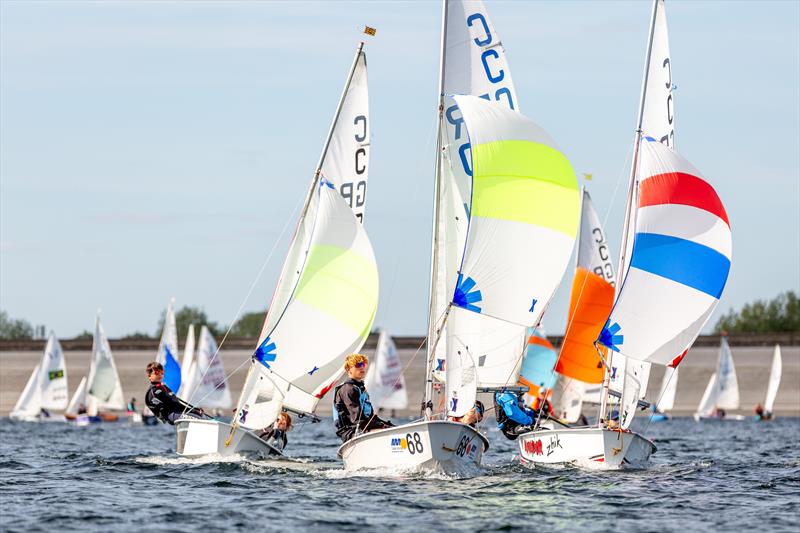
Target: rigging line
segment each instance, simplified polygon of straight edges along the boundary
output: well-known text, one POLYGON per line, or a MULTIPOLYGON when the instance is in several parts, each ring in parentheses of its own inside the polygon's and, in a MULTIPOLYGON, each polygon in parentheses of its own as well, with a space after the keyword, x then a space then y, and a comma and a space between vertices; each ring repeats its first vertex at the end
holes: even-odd
MULTIPOLYGON (((214 361, 217 357, 223 345, 231 331, 241 315, 243 309, 260 279, 267 265, 270 261, 278 245, 282 240, 290 224, 294 219, 301 202, 299 200, 295 205, 282 230, 278 237, 262 263, 260 268, 247 293, 241 303, 231 323, 228 327, 214 354, 210 360, 208 365, 199 379, 199 383, 201 383, 210 369, 214 361)), ((227 382, 229 378, 245 364, 251 359, 248 358, 233 372, 225 376, 223 382, 227 382)), ((213 393, 209 392, 201 399, 197 401, 198 405, 213 393)), ((194 395, 194 390, 189 399, 190 403, 194 395)), ((215 386, 214 393, 217 390, 215 386)))

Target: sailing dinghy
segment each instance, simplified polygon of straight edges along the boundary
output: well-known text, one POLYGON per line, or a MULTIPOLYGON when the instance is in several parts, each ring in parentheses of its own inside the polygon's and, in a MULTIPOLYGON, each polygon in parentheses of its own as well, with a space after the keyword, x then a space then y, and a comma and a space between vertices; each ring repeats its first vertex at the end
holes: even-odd
POLYGON ((54 410, 64 410, 68 404, 67 375, 64 353, 58 340, 51 331, 41 359, 31 374, 22 393, 9 416, 11 420, 31 422, 62 422, 66 419, 61 415, 50 414, 54 410))
POLYGON ((677 367, 671 367, 667 366, 665 370, 660 390, 658 403, 653 405, 653 413, 651 417, 651 422, 658 422, 672 419, 668 412, 673 409, 676 395, 679 372, 677 367))
POLYGON ((215 340, 207 326, 203 325, 200 332, 198 348, 193 358, 189 361, 190 367, 187 377, 186 389, 181 397, 185 399, 191 404, 207 409, 226 410, 232 408, 232 401, 230 389, 225 379, 225 372, 222 360, 218 355, 218 348, 215 340))
POLYGON ((378 271, 372 247, 362 224, 366 199, 367 169, 369 140, 366 57, 361 42, 358 48, 299 219, 298 224, 265 320, 232 423, 228 424, 215 420, 181 419, 176 422, 177 454, 190 457, 211 454, 230 455, 249 451, 262 455, 281 454, 281 450, 258 437, 257 431, 271 426, 282 411, 315 420, 313 413, 318 403, 340 378, 346 356, 361 349, 369 334, 378 306, 378 271), (313 324, 313 335, 308 334, 313 324))
POLYGON ((654 0, 631 169, 618 272, 622 273, 622 283, 617 285, 614 305, 596 342, 603 362, 605 376, 597 427, 583 428, 543 428, 521 436, 519 442, 521 461, 535 464, 574 463, 593 468, 610 469, 645 466, 656 448, 651 441, 629 429, 646 389, 651 363, 677 366, 716 307, 728 277, 731 261, 731 233, 727 214, 715 190, 689 162, 671 148, 673 142, 672 77, 663 0, 654 0), (604 357, 600 346, 607 348, 608 358, 604 357))
POLYGON ((100 321, 99 311, 96 317, 93 339, 92 355, 88 377, 83 377, 67 408, 65 415, 68 420, 74 420, 79 426, 97 422, 110 422, 117 421, 119 417, 112 412, 124 412, 126 408, 121 383, 110 346, 100 321))
POLYGON ((425 397, 422 418, 409 424, 359 435, 342 445, 338 451, 348 471, 361 468, 423 469, 459 474, 480 463, 490 443, 476 428, 458 421, 474 407, 478 390, 490 392, 516 386, 527 338, 527 328, 537 324, 567 266, 577 227, 579 198, 573 168, 544 131, 520 113, 503 46, 481 1, 444 1, 442 17, 437 148, 425 397), (434 379, 444 385, 444 402, 434 405, 434 379))
POLYGON ((717 366, 708 383, 696 413, 693 416, 696 421, 705 420, 718 420, 741 421, 746 420, 743 415, 728 414, 728 410, 736 410, 740 408, 740 398, 737 375, 727 337, 722 335, 720 349, 717 366))

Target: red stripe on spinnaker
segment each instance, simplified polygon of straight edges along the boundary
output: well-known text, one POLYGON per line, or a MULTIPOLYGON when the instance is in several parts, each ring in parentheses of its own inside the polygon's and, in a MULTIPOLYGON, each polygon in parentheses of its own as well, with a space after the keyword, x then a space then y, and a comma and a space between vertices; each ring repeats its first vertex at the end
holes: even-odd
POLYGON ((702 179, 690 174, 679 172, 670 172, 649 177, 640 183, 640 193, 639 206, 643 207, 668 204, 676 204, 692 206, 709 212, 724 220, 726 224, 730 226, 727 214, 721 200, 712 186, 702 179))
POLYGON ((678 368, 677 367, 686 355, 688 352, 688 348, 685 350, 679 355, 672 360, 667 366, 674 368, 678 368))

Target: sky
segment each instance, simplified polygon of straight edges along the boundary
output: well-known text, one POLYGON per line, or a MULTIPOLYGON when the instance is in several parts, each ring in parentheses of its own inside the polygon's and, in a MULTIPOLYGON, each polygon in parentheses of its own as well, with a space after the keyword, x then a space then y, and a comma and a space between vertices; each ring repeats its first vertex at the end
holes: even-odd
MULTIPOLYGON (((154 332, 167 301, 202 307, 213 321, 230 325, 240 313, 263 310, 268 303, 358 41, 366 37, 370 88, 371 148, 366 226, 375 251, 381 277, 379 309, 375 324, 395 335, 422 335, 426 331, 434 165, 440 13, 439 2, 16 2, 0 1, 0 309, 68 337, 93 328, 95 309, 102 308, 104 325, 111 338, 136 331, 154 332), (373 39, 359 33, 366 23, 379 30, 373 39)), ((731 276, 709 329, 720 313, 800 286, 800 2, 667 1, 667 8, 675 94, 675 146, 717 189, 730 217, 734 246, 731 276)), ((651 7, 649 2, 485 2, 505 48, 522 109, 555 139, 579 174, 593 173, 590 190, 614 251, 619 249, 627 179, 651 7)), ((548 333, 564 332, 571 274, 567 273, 543 321, 548 333)))

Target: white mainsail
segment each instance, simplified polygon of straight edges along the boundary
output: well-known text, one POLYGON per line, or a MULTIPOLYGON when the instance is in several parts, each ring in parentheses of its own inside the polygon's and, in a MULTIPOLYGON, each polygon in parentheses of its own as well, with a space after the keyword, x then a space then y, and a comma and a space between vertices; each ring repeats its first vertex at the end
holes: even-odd
POLYGON ((321 174, 333 184, 351 208, 358 219, 363 223, 366 204, 370 137, 369 123, 367 70, 366 55, 362 53, 357 56, 350 83, 346 85, 338 118, 333 128, 329 146, 322 167, 321 174))
POLYGON ((40 366, 38 363, 30 375, 22 392, 10 414, 10 419, 21 420, 28 419, 36 417, 40 413, 41 407, 41 399, 39 387, 40 375, 40 366))
POLYGON ((40 407, 49 410, 61 410, 66 409, 69 399, 67 387, 67 372, 64 353, 58 340, 51 331, 40 365, 39 383, 40 407))
POLYGON ((191 370, 190 383, 192 387, 188 392, 187 398, 190 398, 190 403, 195 403, 204 407, 225 409, 231 407, 232 403, 230 389, 225 380, 225 372, 222 360, 218 353, 218 348, 215 340, 207 327, 203 325, 200 332, 200 339, 195 360, 191 370))
POLYGON ((717 369, 717 380, 716 407, 723 409, 738 409, 740 405, 740 399, 738 381, 732 355, 727 339, 724 335, 721 340, 721 344, 718 364, 717 369))
POLYGON ((655 140, 674 149, 674 89, 664 0, 657 0, 653 32, 651 54, 647 75, 647 87, 643 104, 642 131, 655 140))
POLYGON ((718 391, 717 384, 717 374, 715 371, 711 376, 698 406, 697 413, 701 416, 709 416, 713 414, 715 410, 716 400, 718 391))
POLYGON ((191 391, 192 384, 189 381, 189 377, 195 356, 195 341, 194 324, 190 324, 187 332, 187 336, 185 344, 184 351, 181 361, 181 388, 177 394, 182 398, 188 398, 191 391))
POLYGON ((666 367, 659 395, 657 407, 660 412, 666 412, 673 409, 676 396, 678 379, 678 367, 666 367))
POLYGON ((82 408, 85 410, 87 406, 86 394, 87 390, 87 379, 85 375, 81 380, 68 405, 65 411, 65 414, 74 416, 78 415, 82 408))
MULTIPOLYGON (((435 354, 430 352, 435 342, 429 342, 429 356, 437 380, 445 381, 446 367, 445 360, 450 354, 454 358, 471 357, 474 363, 465 367, 477 369, 477 386, 497 387, 516 383, 525 342, 525 327, 470 313, 453 312, 441 334, 437 335, 447 307, 455 291, 470 219, 469 205, 472 185, 470 143, 462 115, 452 99, 441 111, 437 168, 437 193, 434 225, 433 252, 428 339, 439 338, 435 354)), ((445 0, 441 57, 442 68, 440 93, 478 96, 515 110, 519 109, 510 70, 502 43, 482 1, 445 0)))
POLYGON ((405 409, 408 404, 408 400, 402 365, 394 342, 389 334, 381 329, 379 336, 373 362, 369 365, 369 369, 365 379, 365 386, 369 392, 372 405, 377 409, 405 409))
POLYGON ((120 381, 113 355, 98 314, 96 318, 92 352, 92 360, 86 386, 89 415, 95 415, 97 411, 105 409, 112 410, 124 410, 126 406, 120 381))
POLYGON ((553 406, 555 415, 562 420, 569 423, 574 423, 578 421, 582 413, 582 408, 584 401, 587 401, 585 397, 586 392, 586 383, 576 379, 557 374, 557 383, 554 389, 558 394, 554 395, 553 406))
POLYGON ((782 373, 782 360, 780 346, 776 345, 774 351, 769 380, 764 406, 765 413, 772 413, 774 404, 780 384, 782 373))
POLYGON ((174 310, 174 305, 175 301, 173 297, 169 303, 165 315, 164 324, 157 354, 156 361, 162 364, 164 368, 164 376, 163 383, 173 391, 179 391, 181 383, 181 370, 178 360, 178 345, 176 320, 174 310))
MULTIPOLYGON (((369 334, 377 307, 378 293, 378 274, 372 247, 360 222, 365 204, 352 203, 336 192, 335 176, 323 176, 328 153, 341 120, 348 120, 341 113, 356 71, 366 68, 362 42, 355 57, 325 145, 264 323, 257 349, 241 394, 234 423, 250 429, 262 428, 272 423, 283 408, 303 413, 313 412, 318 402, 340 377, 345 356, 359 350, 369 334)), ((356 141, 366 134, 367 123, 353 118, 356 141)), ((353 160, 366 167, 367 161, 354 154, 353 160)), ((365 70, 362 82, 366 84, 365 70)))

